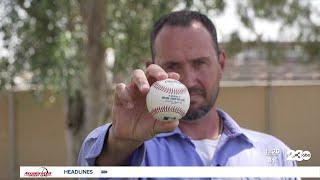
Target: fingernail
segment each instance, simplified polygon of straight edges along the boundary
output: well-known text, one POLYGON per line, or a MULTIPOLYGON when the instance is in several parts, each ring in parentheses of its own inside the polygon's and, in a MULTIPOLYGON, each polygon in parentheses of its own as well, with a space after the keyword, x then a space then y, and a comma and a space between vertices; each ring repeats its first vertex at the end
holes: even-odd
POLYGON ((141 87, 141 91, 148 90, 149 89, 149 85, 147 84, 143 84, 141 87))
POLYGON ((162 72, 158 74, 159 78, 163 79, 167 78, 167 74, 166 74, 162 72))

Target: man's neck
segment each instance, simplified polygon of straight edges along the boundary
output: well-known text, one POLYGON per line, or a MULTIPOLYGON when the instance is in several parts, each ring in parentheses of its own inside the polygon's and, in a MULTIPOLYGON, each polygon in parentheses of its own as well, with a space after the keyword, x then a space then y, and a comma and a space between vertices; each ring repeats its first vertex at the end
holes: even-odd
POLYGON ((213 107, 206 115, 201 118, 194 121, 188 122, 190 121, 180 121, 179 123, 179 127, 183 133, 187 135, 192 139, 196 140, 207 139, 217 139, 219 135, 220 123, 219 116, 217 111, 215 107, 213 107))

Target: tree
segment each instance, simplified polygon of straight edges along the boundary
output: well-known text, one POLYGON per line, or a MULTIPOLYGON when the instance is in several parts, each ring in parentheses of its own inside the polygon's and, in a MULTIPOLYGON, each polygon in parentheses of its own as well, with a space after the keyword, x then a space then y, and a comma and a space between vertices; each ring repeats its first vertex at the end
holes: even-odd
POLYGON ((2 30, 5 36, 4 38, 7 48, 10 48, 14 52, 12 57, 8 57, 8 61, 4 61, 3 65, 8 67, 9 72, 8 80, 14 88, 14 78, 27 72, 32 72, 32 77, 28 83, 35 86, 40 90, 48 89, 65 94, 66 100, 66 120, 69 160, 69 164, 75 164, 77 155, 83 139, 88 132, 97 126, 97 121, 104 119, 106 108, 106 97, 107 83, 105 74, 104 57, 104 43, 100 38, 102 33, 105 32, 105 15, 106 5, 105 1, 38 1, 9 1, 3 2, 9 9, 2 23, 2 30), (19 42, 14 42, 14 39, 19 39, 19 42))
POLYGON ((129 71, 128 67, 132 68, 137 67, 141 64, 140 57, 146 57, 148 46, 147 40, 144 35, 149 31, 152 18, 170 10, 176 3, 171 1, 140 1, 136 3, 132 1, 114 1, 107 4, 105 0, 86 1, 82 0, 76 1, 51 1, 47 0, 37 1, 19 0, 17 1, 2 1, 2 6, 6 8, 1 21, 1 30, 3 34, 4 46, 13 54, 2 59, 0 63, 0 67, 7 70, 1 73, 0 88, 15 88, 16 84, 15 77, 22 77, 27 73, 31 74, 31 78, 25 78, 25 83, 41 91, 48 89, 57 93, 63 93, 66 98, 66 124, 68 144, 69 164, 75 164, 79 149, 84 137, 94 128, 107 121, 109 109, 107 105, 108 95, 112 96, 112 86, 106 77, 105 54, 106 47, 112 47, 116 49, 117 61, 113 73, 118 74, 129 71), (126 11, 130 10, 130 17, 126 11))
MULTIPOLYGON (((293 29, 297 30, 296 35, 291 38, 291 41, 295 48, 301 48, 310 61, 320 60, 320 51, 317 50, 320 48, 320 33, 319 24, 320 11, 319 7, 313 5, 313 0, 305 1, 299 1, 281 0, 277 1, 255 0, 250 0, 248 1, 236 1, 237 12, 243 25, 256 35, 256 40, 245 44, 241 47, 237 46, 236 50, 231 54, 234 54, 240 51, 244 48, 256 47, 258 46, 268 52, 271 60, 276 60, 282 57, 281 44, 274 42, 265 42, 261 39, 262 33, 258 33, 256 24, 257 20, 263 20, 281 24, 279 36, 286 34, 288 30, 293 29)), ((233 43, 239 44, 239 37, 235 31, 226 46, 234 50, 233 43)))

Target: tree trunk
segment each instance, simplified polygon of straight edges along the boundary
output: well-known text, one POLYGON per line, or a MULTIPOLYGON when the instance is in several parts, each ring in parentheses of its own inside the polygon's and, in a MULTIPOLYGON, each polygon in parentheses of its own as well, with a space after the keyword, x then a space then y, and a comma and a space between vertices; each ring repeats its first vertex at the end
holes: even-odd
POLYGON ((83 88, 79 91, 75 97, 69 97, 67 103, 66 107, 68 127, 67 131, 68 165, 75 165, 81 145, 86 135, 100 124, 105 121, 107 109, 107 94, 108 88, 107 84, 105 58, 105 48, 102 39, 102 35, 105 30, 106 17, 106 0, 79 0, 80 12, 87 31, 87 34, 85 44, 85 55, 86 69, 83 78, 83 88))
POLYGON ((85 129, 88 132, 94 129, 98 124, 97 122, 102 121, 106 118, 104 117, 106 109, 106 98, 107 86, 106 75, 105 52, 105 48, 103 44, 102 37, 103 32, 105 32, 106 14, 106 0, 80 0, 80 12, 85 24, 87 29, 86 50, 86 58, 87 66, 86 77, 85 81, 86 87, 84 88, 85 106, 85 119, 86 119, 84 123, 85 129))
POLYGON ((67 93, 65 96, 66 97, 65 104, 65 113, 66 111, 65 117, 67 121, 66 122, 66 131, 67 161, 67 165, 76 165, 78 153, 81 146, 82 141, 85 135, 84 130, 83 132, 84 112, 84 100, 80 90, 77 90, 74 95, 71 95, 67 93))

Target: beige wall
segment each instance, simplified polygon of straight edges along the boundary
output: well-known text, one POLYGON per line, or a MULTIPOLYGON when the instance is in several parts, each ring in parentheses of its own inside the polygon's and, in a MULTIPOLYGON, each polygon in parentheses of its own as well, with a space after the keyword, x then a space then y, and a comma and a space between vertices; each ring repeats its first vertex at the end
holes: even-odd
MULTIPOLYGON (((320 133, 318 129, 320 126, 320 84, 316 85, 301 85, 279 86, 273 86, 270 95, 270 107, 267 103, 268 93, 266 86, 247 85, 235 86, 232 87, 226 86, 221 89, 218 101, 218 105, 235 118, 241 126, 255 130, 269 133, 281 139, 293 149, 309 150, 312 154, 312 159, 298 164, 303 165, 320 165, 320 133), (269 114, 272 121, 267 121, 269 114)), ((16 152, 17 165, 66 165, 66 147, 64 133, 63 104, 63 98, 60 96, 54 97, 48 93, 44 96, 44 101, 40 102, 30 91, 26 92, 15 92, 15 127, 17 154, 16 152)), ((0 179, 9 177, 9 162, 8 115, 8 96, 7 92, 0 92, 0 99, 0 179)))
POLYGON ((265 108, 266 108, 265 98, 266 91, 264 87, 260 86, 256 86, 252 87, 223 87, 220 92, 217 104, 221 108, 237 120, 237 121, 241 126, 249 128, 255 130, 265 132, 267 131, 266 126, 266 112, 265 108))
MULTIPOLYGON (((19 173, 19 165, 66 165, 66 147, 64 133, 64 126, 63 113, 62 98, 59 97, 55 99, 49 94, 44 94, 44 101, 42 102, 34 95, 30 92, 16 92, 14 96, 15 110, 15 119, 16 157, 17 163, 16 172, 19 173)), ((0 134, 1 138, 0 153, 0 179, 9 179, 9 151, 8 122, 8 93, 0 93, 0 134)))
POLYGON ((286 143, 292 150, 308 150, 311 152, 312 156, 309 161, 304 161, 297 163, 300 165, 306 165, 310 166, 315 165, 320 165, 320 129, 320 85, 292 85, 282 86, 278 85, 272 87, 269 92, 267 86, 250 86, 228 87, 222 88, 218 101, 218 105, 234 117, 241 126, 244 127, 274 135, 286 143), (270 121, 268 119, 268 113, 269 111, 270 121), (269 100, 270 105, 267 104, 269 100), (269 95, 271 98, 268 100, 269 95))
POLYGON ((274 93, 272 99, 272 111, 273 113, 271 125, 271 133, 280 138, 288 144, 293 149, 309 150, 312 155, 311 161, 303 161, 300 165, 320 165, 320 129, 320 86, 294 86, 290 87, 278 87, 274 88, 274 93))
POLYGON ((8 167, 9 161, 9 151, 8 147, 9 143, 8 133, 8 129, 7 127, 9 126, 8 121, 8 101, 7 94, 5 93, 0 93, 0 173, 0 179, 5 179, 3 178, 8 177, 9 169, 9 165, 8 167))

